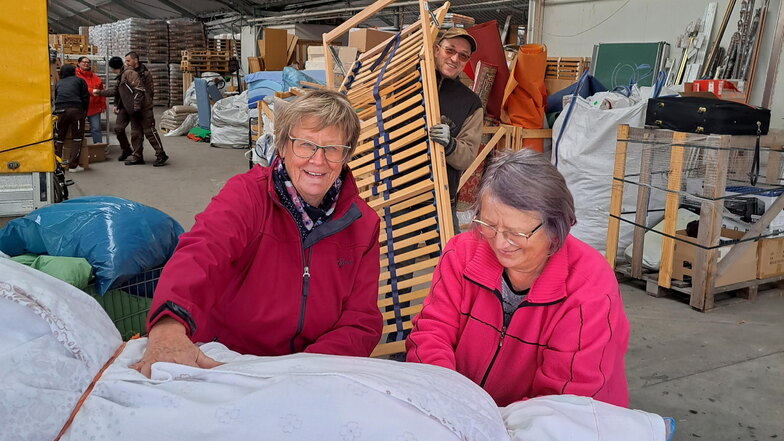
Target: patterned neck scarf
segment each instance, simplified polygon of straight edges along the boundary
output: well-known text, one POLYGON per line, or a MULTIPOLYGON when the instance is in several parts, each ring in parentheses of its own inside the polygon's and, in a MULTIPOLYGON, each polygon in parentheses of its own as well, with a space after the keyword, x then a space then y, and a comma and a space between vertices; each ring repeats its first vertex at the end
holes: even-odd
POLYGON ((314 228, 324 223, 335 210, 342 183, 342 172, 324 196, 321 204, 317 207, 313 207, 301 198, 293 184, 285 168, 283 158, 277 157, 271 165, 273 182, 276 192, 282 204, 292 216, 296 223, 303 241, 314 228))

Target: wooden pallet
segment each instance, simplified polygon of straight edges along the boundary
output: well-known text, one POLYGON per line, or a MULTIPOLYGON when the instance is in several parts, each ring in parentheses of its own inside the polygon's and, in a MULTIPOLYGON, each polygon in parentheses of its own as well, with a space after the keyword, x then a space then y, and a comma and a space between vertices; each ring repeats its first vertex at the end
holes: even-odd
POLYGON ((548 79, 562 79, 576 81, 580 76, 584 72, 590 67, 590 59, 583 57, 548 57, 547 60, 545 78, 548 79))

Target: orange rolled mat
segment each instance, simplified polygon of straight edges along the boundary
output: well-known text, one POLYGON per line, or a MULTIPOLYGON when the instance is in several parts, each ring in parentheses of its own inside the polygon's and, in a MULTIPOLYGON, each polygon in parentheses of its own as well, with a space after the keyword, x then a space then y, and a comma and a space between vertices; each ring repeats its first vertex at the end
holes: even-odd
MULTIPOLYGON (((506 86, 502 108, 501 119, 504 123, 529 129, 538 129, 543 128, 545 115, 546 97, 546 91, 544 82, 546 66, 547 51, 545 45, 531 44, 520 46, 516 60, 511 70, 512 71, 506 86)), ((543 152, 543 139, 524 139, 522 147, 543 152)), ((516 150, 521 146, 515 146, 516 150)))

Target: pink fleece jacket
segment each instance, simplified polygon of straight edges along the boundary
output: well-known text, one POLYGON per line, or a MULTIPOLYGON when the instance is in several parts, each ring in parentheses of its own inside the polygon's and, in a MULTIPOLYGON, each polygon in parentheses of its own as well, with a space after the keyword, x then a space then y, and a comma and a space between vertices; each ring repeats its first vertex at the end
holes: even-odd
POLYGON ((406 343, 407 361, 433 364, 458 371, 484 388, 500 406, 543 395, 570 394, 585 396, 624 407, 628 406, 628 389, 625 375, 624 356, 628 343, 629 327, 623 308, 619 288, 613 272, 602 256, 591 247, 571 236, 567 237, 562 248, 550 258, 542 273, 533 284, 526 299, 515 312, 508 327, 503 327, 503 312, 500 299, 502 267, 487 243, 475 231, 454 236, 446 246, 434 274, 431 289, 421 312, 414 320, 414 327, 406 343))

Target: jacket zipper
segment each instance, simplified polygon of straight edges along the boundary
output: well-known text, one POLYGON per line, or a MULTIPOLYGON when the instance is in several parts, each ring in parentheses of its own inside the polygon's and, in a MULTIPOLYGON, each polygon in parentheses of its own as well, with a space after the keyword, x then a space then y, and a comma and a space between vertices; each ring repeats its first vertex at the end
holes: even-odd
POLYGON ((504 338, 506 334, 506 326, 503 326, 502 328, 498 345, 491 361, 486 370, 480 383, 480 387, 484 387, 486 381, 499 353, 503 343, 504 338))
POLYGON ((311 255, 310 248, 302 250, 303 264, 303 281, 301 299, 300 313, 296 332, 290 341, 290 352, 295 354, 295 340, 301 333, 304 326, 305 310, 309 287, 310 272, 309 271, 309 264, 311 255))

